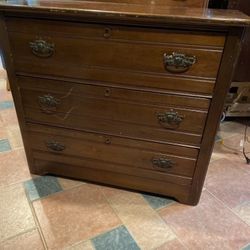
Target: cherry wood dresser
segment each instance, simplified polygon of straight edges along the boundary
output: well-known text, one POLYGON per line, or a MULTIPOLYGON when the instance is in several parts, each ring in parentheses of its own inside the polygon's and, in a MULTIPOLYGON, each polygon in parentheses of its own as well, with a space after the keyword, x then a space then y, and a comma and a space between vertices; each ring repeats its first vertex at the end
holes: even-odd
POLYGON ((207 1, 179 1, 175 0, 163 1, 119 1, 63 1, 40 0, 36 1, 0 1, 0 45, 9 77, 28 161, 31 173, 43 175, 49 173, 174 197, 182 203, 193 205, 198 204, 224 102, 240 49, 241 34, 250 21, 247 16, 237 11, 203 9, 207 1))

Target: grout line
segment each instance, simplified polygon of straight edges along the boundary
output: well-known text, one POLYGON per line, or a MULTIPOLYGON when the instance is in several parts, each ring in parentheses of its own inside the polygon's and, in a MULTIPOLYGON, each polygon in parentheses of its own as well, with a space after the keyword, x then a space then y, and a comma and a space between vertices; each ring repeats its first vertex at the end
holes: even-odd
POLYGON ((221 204, 223 206, 229 210, 246 225, 249 227, 250 227, 249 224, 246 223, 236 212, 225 203, 217 197, 210 191, 209 191, 207 187, 206 186, 206 191, 217 200, 217 202, 221 204))
POLYGON ((100 190, 104 198, 107 202, 108 204, 115 214, 119 219, 121 221, 121 225, 120 226, 122 226, 122 225, 125 226, 128 231, 133 239, 136 243, 139 248, 140 248, 140 246, 136 240, 135 236, 133 234, 127 227, 123 220, 121 219, 116 210, 112 205, 112 204, 106 196, 103 190, 100 188, 100 190))
POLYGON ((183 239, 179 238, 174 226, 171 225, 167 223, 168 222, 164 220, 159 213, 161 211, 164 209, 168 209, 167 208, 176 204, 177 204, 177 205, 181 203, 175 202, 171 204, 170 205, 159 210, 157 212, 159 216, 164 222, 165 224, 169 226, 169 228, 173 231, 176 236, 176 238, 185 249, 187 250, 189 249, 186 245, 182 240, 183 239))
MULTIPOLYGON (((176 234, 172 229, 158 213, 155 209, 153 209, 145 199, 142 194, 138 192, 133 192, 135 193, 141 196, 141 197, 148 206, 158 218, 159 219, 169 228, 174 235, 176 240, 177 238, 178 240, 178 238, 176 234)), ((137 237, 134 237, 132 232, 126 227, 126 223, 124 223, 124 222, 117 213, 115 209, 113 208, 112 204, 107 198, 102 189, 101 191, 102 193, 109 205, 117 216, 121 221, 123 224, 127 229, 131 235, 133 239, 134 239, 138 246, 139 247, 141 246, 137 243, 136 238, 137 237)), ((162 244, 164 244, 171 241, 172 240, 168 241, 167 241, 162 244)), ((157 246, 156 249, 160 247, 161 246, 157 246)))
POLYGON ((47 250, 48 248, 46 241, 41 228, 38 218, 37 218, 35 210, 31 201, 30 200, 25 188, 23 184, 23 186, 26 196, 27 199, 33 216, 33 218, 37 227, 37 230, 39 234, 40 238, 45 249, 47 250))
POLYGON ((174 201, 162 207, 160 207, 154 210, 157 212, 158 213, 164 209, 169 207, 179 202, 177 201, 172 200, 174 201))
MULTIPOLYGON (((91 245, 92 245, 93 249, 95 249, 94 244, 93 246, 92 239, 93 239, 98 236, 109 232, 117 228, 118 227, 123 226, 124 224, 120 218, 117 214, 116 212, 110 204, 100 187, 98 185, 94 185, 99 189, 101 189, 97 191, 99 191, 103 194, 102 195, 106 201, 117 217, 120 221, 121 223, 116 226, 98 234, 89 238, 87 238, 81 241, 74 243, 71 245, 66 247, 66 249, 70 247, 76 246, 77 245, 82 244, 88 241, 90 241, 91 245)), ((80 186, 76 186, 74 187, 73 187, 69 189, 65 190, 65 191, 73 189, 77 187, 78 187, 80 186)), ((87 183, 82 183, 85 184, 89 184, 87 183)))
MULTIPOLYGON (((44 246, 46 250, 49 249, 46 242, 44 235, 43 235, 41 227, 39 221, 37 217, 33 206, 33 202, 39 201, 60 193, 69 191, 89 183, 83 182, 83 183, 72 187, 68 189, 62 189, 61 191, 53 193, 47 196, 37 199, 33 201, 29 200, 27 192, 25 191, 27 198, 29 202, 34 219, 37 225, 37 230, 38 230, 44 246)), ((113 227, 115 228, 112 228, 107 231, 101 233, 93 237, 84 239, 84 240, 74 243, 71 245, 65 247, 67 250, 67 247, 72 247, 85 242, 90 241, 92 245, 93 245, 91 240, 97 236, 103 234, 112 230, 116 228, 117 226, 113 227)), ((118 225, 119 226, 123 225, 122 223, 118 225)), ((93 248, 95 249, 94 245, 93 248)), ((104 197, 105 199, 107 198, 105 197, 104 197)), ((113 209, 112 206, 111 208, 113 209)), ((117 217, 120 219, 118 216, 117 217)), ((58 178, 60 178, 59 176, 58 178)))
MULTIPOLYGON (((173 232, 176 236, 176 238, 185 249, 188 250, 189 249, 186 245, 182 240, 183 239, 179 238, 175 229, 172 225, 167 224, 167 223, 164 219, 162 220, 166 223, 165 224, 169 226, 169 227, 173 232)), ((159 216, 161 217, 160 214, 159 216)))
MULTIPOLYGON (((71 190, 81 186, 85 184, 88 184, 84 182, 83 183, 69 188, 68 189, 64 189, 61 187, 63 189, 59 191, 57 191, 55 192, 45 196, 39 198, 31 201, 29 202, 33 202, 31 203, 38 201, 43 200, 49 197, 56 195, 60 193, 67 192, 71 190)), ((37 176, 34 178, 28 180, 33 180, 33 179, 42 177, 46 176, 50 176, 52 175, 42 175, 40 176, 41 175, 37 176)), ((57 178, 57 180, 60 186, 62 185, 60 183, 59 178, 60 178, 62 177, 52 176, 56 178, 57 178)))
POLYGON ((28 229, 17 234, 9 237, 1 241, 0 242, 1 244, 13 239, 21 236, 30 232, 37 230, 37 228, 35 227, 31 227, 33 228, 28 229))
POLYGON ((4 190, 12 187, 13 186, 21 184, 31 179, 29 178, 30 179, 21 180, 7 185, 1 186, 0 185, 0 190, 4 190))
POLYGON ((170 241, 164 243, 160 246, 153 249, 151 250, 157 250, 163 246, 167 243, 169 243, 175 240, 177 240, 182 247, 182 249, 188 250, 190 249, 186 247, 188 246, 186 246, 181 242, 179 238, 175 238, 177 239, 174 239, 170 241))

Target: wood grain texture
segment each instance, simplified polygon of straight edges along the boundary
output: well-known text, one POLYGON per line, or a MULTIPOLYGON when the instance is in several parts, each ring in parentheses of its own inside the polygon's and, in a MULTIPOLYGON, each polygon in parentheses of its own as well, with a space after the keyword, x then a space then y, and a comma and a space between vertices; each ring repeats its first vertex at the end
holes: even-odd
POLYGON ((0 39, 0 53, 3 57, 4 63, 5 64, 12 93, 18 120, 21 131, 22 139, 28 162, 30 170, 32 171, 33 161, 33 157, 32 157, 30 149, 26 140, 27 136, 26 132, 25 131, 25 122, 22 103, 20 95, 18 88, 16 76, 12 58, 11 55, 11 51, 7 29, 5 21, 4 16, 0 15, 0 37, 4 38, 5 39, 0 39))
MULTIPOLYGON (((62 91, 60 82, 40 80, 25 78, 21 81, 18 77, 21 86, 28 83, 32 83, 36 86, 36 90, 24 89, 20 90, 27 119, 36 121, 37 117, 42 116, 36 122, 43 121, 49 116, 63 126, 67 120, 74 116, 79 117, 78 126, 84 129, 92 127, 96 127, 101 132, 103 128, 102 125, 104 121, 110 124, 111 128, 113 123, 120 124, 119 134, 125 134, 123 127, 127 128, 131 125, 150 127, 152 137, 155 130, 162 130, 189 133, 202 134, 204 127, 210 101, 206 99, 182 97, 181 96, 167 95, 122 89, 118 89, 107 87, 90 86, 86 85, 80 86, 70 83, 67 85, 67 91, 62 91), (161 113, 163 115, 169 112, 176 112, 183 120, 177 125, 169 125, 163 122, 160 122, 158 117, 161 113), (48 96, 59 103, 52 109, 45 104, 41 104, 40 98, 45 98, 48 96), (188 110, 189 102, 193 105, 188 110), (202 105, 206 105, 206 108, 202 110, 202 105), (39 113, 33 117, 34 112, 39 113), (58 87, 53 89, 53 84, 58 87), (195 118, 197 123, 192 123, 195 118), (45 87, 47 82, 48 89, 45 87)), ((138 131, 138 137, 143 137, 138 131)))
MULTIPOLYGON (((101 27, 86 32, 84 27, 74 34, 62 33, 58 33, 47 26, 38 23, 38 28, 33 24, 32 20, 28 20, 26 24, 26 32, 9 32, 11 46, 13 50, 14 60, 17 71, 38 74, 48 74, 56 76, 74 77, 86 79, 89 76, 84 75, 84 69, 100 69, 104 71, 120 71, 126 74, 135 73, 160 74, 163 76, 182 76, 197 77, 215 80, 220 63, 222 48, 216 45, 222 46, 225 36, 212 33, 205 36, 198 33, 196 39, 194 34, 194 40, 201 38, 202 41, 206 41, 207 46, 194 46, 184 42, 179 45, 173 38, 177 32, 169 32, 165 33, 165 30, 160 30, 141 36, 137 35, 138 41, 131 33, 126 29, 123 35, 123 29, 115 28, 118 35, 116 39, 116 33, 113 34, 113 25, 107 28, 101 27), (166 70, 164 63, 164 54, 171 55, 173 52, 196 57, 196 63, 183 73, 173 73, 166 70), (41 40, 54 46, 54 52, 50 57, 42 58, 33 53, 29 43, 41 40), (31 29, 29 31, 30 24, 27 23, 32 23, 31 29), (80 33, 82 37, 78 37, 80 33), (105 35, 109 36, 107 39, 105 35)), ((180 40, 184 41, 189 40, 188 33, 178 34, 180 40)), ((22 26, 16 21, 16 29, 22 30, 22 26)), ((144 31, 138 30, 138 35, 144 31)), ((96 78, 91 78, 91 80, 96 80, 96 78)), ((13 23, 9 29, 12 29, 13 23)))
POLYGON ((221 66, 219 72, 215 89, 215 94, 211 103, 209 114, 207 120, 206 129, 204 130, 203 139, 201 145, 201 150, 198 158, 197 165, 193 180, 192 187, 192 191, 190 194, 190 204, 197 204, 199 200, 201 193, 212 151, 214 143, 214 139, 216 135, 218 127, 219 127, 220 119, 224 106, 224 101, 232 80, 234 71, 237 64, 237 59, 239 55, 240 51, 241 41, 241 35, 244 30, 238 29, 232 29, 229 33, 225 47, 224 53, 221 66))
POLYGON ((28 139, 32 149, 46 152, 52 155, 56 154, 59 159, 62 156, 75 157, 87 161, 93 162, 93 164, 87 164, 82 167, 99 168, 94 164, 98 164, 103 169, 109 168, 105 166, 109 165, 113 165, 112 171, 118 172, 125 168, 133 174, 139 176, 144 174, 140 173, 140 169, 151 170, 152 174, 157 172, 173 174, 190 177, 193 176, 198 150, 194 149, 182 147, 137 141, 111 136, 106 136, 101 134, 78 132, 72 132, 69 130, 38 126, 30 126, 29 139, 28 139), (161 158, 165 158, 169 160, 173 163, 173 166, 168 168, 163 168, 155 166, 152 162, 153 159, 158 159, 161 158), (56 142, 65 147, 66 148, 59 152, 48 147, 48 142, 56 142), (137 170, 140 174, 136 174, 137 170))
POLYGON ((235 26, 244 26, 250 24, 250 18, 238 11, 230 10, 211 10, 209 9, 181 7, 144 4, 129 4, 109 2, 87 1, 76 1, 72 0, 60 1, 42 0, 34 2, 30 4, 26 1, 17 0, 9 3, 6 1, 0 1, 0 10, 10 14, 26 14, 38 16, 39 15, 47 15, 51 17, 60 17, 71 16, 72 19, 84 17, 91 20, 96 19, 116 20, 123 21, 125 20, 130 21, 135 21, 155 23, 155 22, 162 23, 196 24, 218 25, 235 26))
POLYGON ((163 1, 158 1, 156 5, 128 4, 111 2, 61 1, 43 1, 36 1, 31 7, 21 1, 1 2, 0 7, 1 18, 0 27, 1 42, 19 119, 31 173, 40 174, 49 173, 170 196, 186 204, 195 205, 199 201, 226 93, 230 83, 239 50, 242 27, 249 24, 250 19, 239 12, 180 8, 169 6, 172 0, 168 1, 168 7, 162 5, 163 1), (166 53, 178 52, 196 56, 197 62, 183 73, 172 73, 165 70, 162 54, 166 53), (178 128, 164 128, 158 118, 159 113, 178 111, 182 118, 178 128), (49 57, 38 58, 35 51, 31 52, 30 43, 42 38, 49 45, 49 50, 43 46, 39 49, 49 57), (169 164, 169 160, 173 162, 172 167, 163 170, 157 167, 169 164), (47 102, 51 112, 47 112, 40 100, 47 102))
POLYGON ((71 177, 77 179, 93 180, 93 182, 101 183, 113 186, 118 186, 129 189, 138 190, 143 190, 146 192, 151 192, 170 196, 175 198, 181 202, 186 203, 188 202, 188 195, 190 191, 190 180, 186 178, 187 179, 183 179, 173 176, 169 176, 169 182, 166 181, 166 179, 162 181, 146 178, 136 176, 127 174, 121 174, 110 171, 91 169, 87 169, 80 167, 76 165, 71 162, 65 162, 67 159, 63 159, 65 163, 55 161, 47 160, 49 161, 44 160, 49 156, 45 154, 41 154, 39 155, 34 155, 35 161, 34 166, 36 173, 44 174, 49 173, 53 173, 58 175, 71 177))

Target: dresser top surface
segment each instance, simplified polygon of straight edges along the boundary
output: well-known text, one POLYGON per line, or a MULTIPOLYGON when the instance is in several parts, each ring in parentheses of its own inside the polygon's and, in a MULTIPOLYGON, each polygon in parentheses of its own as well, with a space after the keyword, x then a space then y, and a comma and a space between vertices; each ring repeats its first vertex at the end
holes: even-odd
POLYGON ((98 18, 119 19, 128 19, 139 21, 151 21, 165 23, 205 24, 210 25, 237 26, 246 26, 250 25, 250 17, 236 10, 219 10, 204 8, 176 7, 159 4, 134 4, 124 3, 125 1, 118 3, 115 1, 102 1, 66 0, 0 0, 0 11, 7 13, 37 14, 67 16, 98 18))

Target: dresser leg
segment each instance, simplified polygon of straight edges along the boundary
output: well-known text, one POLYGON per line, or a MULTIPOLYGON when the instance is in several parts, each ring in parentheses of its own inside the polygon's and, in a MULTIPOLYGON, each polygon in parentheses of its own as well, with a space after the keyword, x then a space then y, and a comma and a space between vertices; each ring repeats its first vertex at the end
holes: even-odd
POLYGON ((184 195, 176 196, 175 197, 175 198, 179 203, 191 206, 196 206, 199 202, 200 198, 200 194, 195 196, 191 193, 190 195, 182 196, 184 195))
POLYGON ((194 194, 195 193, 191 193, 188 200, 187 204, 190 205, 195 206, 199 203, 202 191, 201 189, 201 192, 198 192, 194 194))

